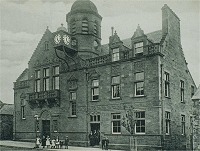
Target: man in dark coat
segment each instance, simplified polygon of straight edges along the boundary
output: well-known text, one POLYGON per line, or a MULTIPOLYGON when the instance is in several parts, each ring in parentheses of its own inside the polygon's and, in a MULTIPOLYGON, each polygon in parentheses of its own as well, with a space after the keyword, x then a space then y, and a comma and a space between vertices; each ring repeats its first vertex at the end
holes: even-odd
POLYGON ((108 147, 109 141, 108 137, 106 137, 105 142, 105 149, 108 150, 108 147))
POLYGON ((42 138, 42 145, 44 149, 46 145, 46 139, 44 135, 42 138))
POLYGON ((64 143, 65 146, 65 150, 67 148, 68 150, 69 139, 67 135, 64 142, 65 144, 64 143))

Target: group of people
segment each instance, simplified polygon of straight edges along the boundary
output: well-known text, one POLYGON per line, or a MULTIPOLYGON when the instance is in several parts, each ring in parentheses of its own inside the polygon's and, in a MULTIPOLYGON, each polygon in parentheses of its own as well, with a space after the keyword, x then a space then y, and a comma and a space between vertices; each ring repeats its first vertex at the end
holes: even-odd
POLYGON ((67 148, 68 150, 69 139, 67 135, 64 140, 64 141, 59 140, 59 139, 58 135, 55 139, 55 137, 52 139, 51 140, 49 136, 45 137, 44 135, 41 139, 38 135, 38 137, 36 137, 36 149, 37 147, 38 149, 41 144, 42 148, 56 148, 58 149, 63 147, 64 144, 66 150, 67 148))
MULTIPOLYGON (((99 145, 100 141, 100 132, 95 130, 93 131, 91 131, 91 133, 89 135, 90 146, 92 146, 99 145)), ((108 147, 109 141, 108 137, 102 136, 101 135, 102 140, 101 141, 102 150, 108 150, 108 147)))
POLYGON ((99 145, 100 139, 100 132, 95 130, 93 131, 91 131, 90 135, 89 133, 90 146, 92 146, 99 145))

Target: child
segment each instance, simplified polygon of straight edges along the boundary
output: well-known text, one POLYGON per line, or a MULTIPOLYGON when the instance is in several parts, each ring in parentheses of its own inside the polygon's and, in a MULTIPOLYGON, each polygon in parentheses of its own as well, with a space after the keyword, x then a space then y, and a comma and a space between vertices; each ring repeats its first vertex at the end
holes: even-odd
POLYGON ((56 141, 54 137, 51 142, 52 146, 51 144, 51 148, 55 148, 55 141, 56 141))
POLYGON ((46 144, 47 148, 50 148, 50 139, 48 135, 46 139, 46 144))
POLYGON ((40 143, 40 139, 37 135, 36 140, 36 147, 34 148, 39 148, 40 143))
POLYGON ((55 142, 56 148, 59 148, 60 143, 58 135, 55 142))

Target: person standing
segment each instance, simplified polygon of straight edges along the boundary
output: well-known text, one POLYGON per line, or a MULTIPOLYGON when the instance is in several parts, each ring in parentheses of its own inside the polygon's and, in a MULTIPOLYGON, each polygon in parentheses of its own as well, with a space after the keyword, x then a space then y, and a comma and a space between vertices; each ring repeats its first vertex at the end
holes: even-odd
POLYGON ((93 135, 92 130, 89 135, 90 145, 91 146, 93 146, 93 135))
POLYGON ((39 148, 40 143, 40 139, 38 135, 36 138, 36 147, 34 148, 39 148))
POLYGON ((59 147, 60 143, 58 135, 55 142, 56 148, 61 148, 59 147))
POLYGON ((44 149, 46 145, 46 139, 44 135, 43 134, 42 141, 42 145, 44 149))
POLYGON ((56 141, 54 137, 51 141, 51 148, 55 148, 55 141, 56 141))
POLYGON ((69 139, 67 135, 64 142, 65 148, 66 149, 67 148, 68 150, 69 139))
POLYGON ((101 143, 102 147, 102 150, 106 149, 105 148, 105 137, 103 135, 101 143))
POLYGON ((106 137, 105 142, 105 150, 109 150, 108 149, 109 140, 108 137, 106 137))
POLYGON ((47 148, 50 148, 50 139, 48 135, 46 139, 46 144, 47 148))

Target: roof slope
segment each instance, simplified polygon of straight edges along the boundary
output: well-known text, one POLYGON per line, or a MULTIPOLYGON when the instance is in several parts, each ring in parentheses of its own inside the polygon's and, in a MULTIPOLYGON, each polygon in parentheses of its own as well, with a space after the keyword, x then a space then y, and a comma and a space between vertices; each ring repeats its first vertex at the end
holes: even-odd
POLYGON ((192 100, 200 100, 200 84, 197 90, 194 95, 193 94, 192 100))
MULTIPOLYGON (((159 43, 161 41, 162 37, 162 30, 157 30, 159 31, 156 31, 146 34, 148 40, 149 40, 154 43, 159 43)), ((127 39, 122 40, 124 46, 129 47, 127 48, 131 49, 131 38, 127 38, 127 39)), ((105 44, 101 46, 103 47, 102 48, 103 52, 108 53, 109 49, 109 44, 105 44)))
POLYGON ((14 109, 14 105, 12 104, 4 104, 2 108, 0 110, 0 114, 13 115, 14 109))

